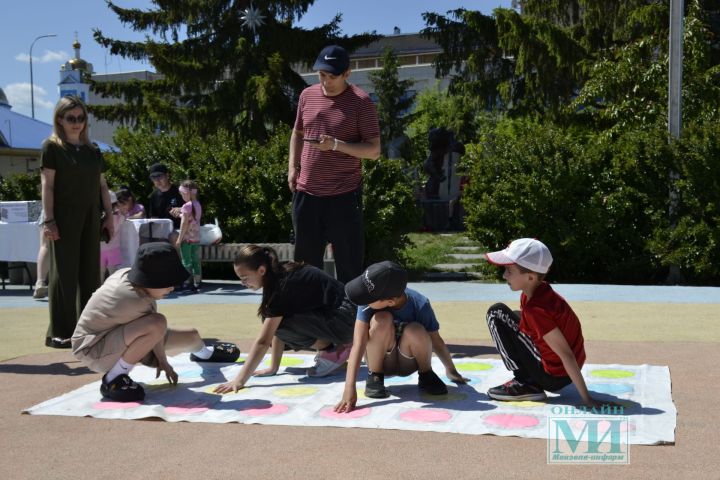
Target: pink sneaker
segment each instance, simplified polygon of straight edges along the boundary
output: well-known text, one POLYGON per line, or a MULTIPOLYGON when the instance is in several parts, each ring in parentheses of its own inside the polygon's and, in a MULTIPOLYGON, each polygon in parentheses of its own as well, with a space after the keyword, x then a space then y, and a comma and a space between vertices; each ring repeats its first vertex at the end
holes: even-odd
POLYGON ((311 377, 323 377, 331 374, 344 365, 348 358, 351 350, 352 344, 338 345, 335 350, 331 352, 319 352, 315 358, 315 365, 307 370, 307 375, 311 377))

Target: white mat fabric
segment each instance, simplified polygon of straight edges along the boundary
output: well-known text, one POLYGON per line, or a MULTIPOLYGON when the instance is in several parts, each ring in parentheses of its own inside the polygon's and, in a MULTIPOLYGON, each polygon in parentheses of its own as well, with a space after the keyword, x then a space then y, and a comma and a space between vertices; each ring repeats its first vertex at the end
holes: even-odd
MULTIPOLYGON (((236 393, 221 395, 212 393, 214 386, 231 378, 240 370, 243 357, 235 364, 194 363, 184 354, 169 359, 180 377, 179 386, 171 387, 163 378, 156 380, 154 368, 138 367, 132 371, 131 377, 145 386, 146 394, 145 402, 124 404, 102 400, 99 381, 27 409, 25 413, 37 415, 89 416, 98 418, 130 420, 157 417, 170 422, 184 421, 195 422, 372 428, 543 438, 554 435, 548 427, 549 417, 568 414, 580 401, 574 386, 570 385, 557 394, 550 394, 547 402, 500 402, 491 400, 485 395, 488 388, 504 383, 511 377, 499 359, 454 359, 458 370, 472 381, 466 385, 455 385, 444 376, 444 368, 437 358, 433 357, 433 368, 449 386, 446 396, 435 397, 420 393, 417 387, 417 375, 386 378, 386 384, 392 395, 385 399, 365 399, 363 392, 367 370, 363 367, 359 373, 357 409, 349 414, 335 414, 332 408, 343 396, 345 369, 327 378, 310 378, 305 375, 305 369, 313 364, 313 355, 284 355, 279 375, 268 377, 254 377, 249 380, 248 387, 236 393)), ((672 400, 669 368, 665 366, 635 365, 585 365, 583 374, 595 398, 613 400, 623 405, 629 444, 654 444, 673 443, 676 423, 676 409, 672 400)))

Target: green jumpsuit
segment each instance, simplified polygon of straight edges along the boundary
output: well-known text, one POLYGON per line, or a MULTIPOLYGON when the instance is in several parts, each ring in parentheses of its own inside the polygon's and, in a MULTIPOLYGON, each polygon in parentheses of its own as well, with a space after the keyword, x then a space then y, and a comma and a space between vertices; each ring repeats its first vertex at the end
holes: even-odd
POLYGON ((77 147, 70 145, 62 147, 48 140, 43 144, 41 157, 42 169, 54 169, 54 216, 60 239, 50 243, 50 263, 48 292, 50 316, 50 323, 46 336, 66 339, 72 337, 79 316, 91 296, 100 285, 100 211, 100 177, 105 168, 103 157, 96 147, 84 145, 77 147))

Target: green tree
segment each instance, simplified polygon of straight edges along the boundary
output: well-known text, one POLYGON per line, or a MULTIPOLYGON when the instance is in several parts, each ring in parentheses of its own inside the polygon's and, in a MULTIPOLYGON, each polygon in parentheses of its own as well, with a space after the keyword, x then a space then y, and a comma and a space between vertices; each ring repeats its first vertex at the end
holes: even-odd
POLYGON ((400 80, 398 74, 399 63, 391 47, 386 47, 382 57, 382 67, 379 71, 371 72, 369 76, 377 99, 377 111, 381 132, 381 143, 386 153, 390 142, 404 134, 406 126, 410 118, 408 114, 415 100, 415 94, 408 92, 415 82, 411 80, 400 80))
POLYGON ((173 131, 192 131, 204 136, 222 129, 231 133, 238 139, 264 139, 279 123, 291 124, 299 92, 307 85, 292 66, 311 63, 321 48, 330 43, 341 44, 351 51, 378 38, 375 34, 343 36, 339 33, 340 15, 335 16, 328 24, 312 29, 293 27, 292 23, 306 13, 315 0, 179 0, 175 1, 153 0, 154 9, 123 8, 108 0, 107 4, 123 23, 135 30, 148 32, 147 39, 139 43, 108 38, 99 30, 95 30, 95 40, 114 54, 133 59, 149 61, 163 78, 156 81, 105 82, 92 84, 93 90, 103 96, 122 98, 122 104, 92 107, 93 114, 99 118, 133 125, 146 124, 154 128, 160 126, 173 131))
POLYGON ((497 25, 494 18, 475 11, 458 9, 447 12, 446 16, 430 12, 424 13, 423 17, 427 26, 421 33, 439 44, 443 51, 437 56, 435 63, 437 78, 451 76, 450 93, 476 98, 483 108, 490 110, 501 107, 500 86, 511 77, 513 64, 511 59, 504 55, 499 43, 497 25))

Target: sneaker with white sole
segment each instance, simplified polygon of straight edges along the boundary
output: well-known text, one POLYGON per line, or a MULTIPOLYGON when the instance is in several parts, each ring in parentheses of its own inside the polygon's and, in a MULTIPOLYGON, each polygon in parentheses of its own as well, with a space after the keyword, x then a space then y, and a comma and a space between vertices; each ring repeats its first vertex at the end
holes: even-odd
POLYGON ((48 293, 48 286, 43 283, 40 282, 36 283, 35 288, 33 292, 33 298, 36 299, 41 299, 47 297, 48 293))
POLYGON ((339 345, 332 351, 323 351, 318 353, 315 358, 315 365, 307 370, 307 375, 311 377, 323 377, 331 374, 343 366, 349 357, 352 345, 353 344, 347 344, 343 345, 339 345))
POLYGON ((528 384, 524 384, 514 378, 504 384, 489 389, 487 393, 488 396, 493 399, 503 401, 541 401, 546 400, 547 397, 544 391, 538 387, 528 384))

